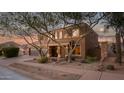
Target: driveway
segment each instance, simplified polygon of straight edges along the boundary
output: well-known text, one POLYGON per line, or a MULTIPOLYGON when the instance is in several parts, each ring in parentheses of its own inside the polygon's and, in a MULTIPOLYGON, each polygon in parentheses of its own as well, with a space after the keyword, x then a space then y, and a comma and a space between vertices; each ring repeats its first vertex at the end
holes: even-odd
POLYGON ((15 71, 8 68, 9 65, 16 62, 19 62, 26 59, 30 59, 32 57, 26 56, 18 56, 20 57, 10 58, 6 59, 8 58, 0 58, 0 80, 30 80, 33 78, 24 75, 20 73, 15 71))
POLYGON ((31 78, 16 72, 6 67, 0 66, 0 80, 31 80, 31 78))
POLYGON ((31 56, 25 55, 23 56, 16 57, 10 58, 3 58, 5 57, 1 58, 0 59, 0 66, 8 66, 13 63, 18 62, 29 60, 33 60, 31 59, 35 58, 35 56, 31 56))

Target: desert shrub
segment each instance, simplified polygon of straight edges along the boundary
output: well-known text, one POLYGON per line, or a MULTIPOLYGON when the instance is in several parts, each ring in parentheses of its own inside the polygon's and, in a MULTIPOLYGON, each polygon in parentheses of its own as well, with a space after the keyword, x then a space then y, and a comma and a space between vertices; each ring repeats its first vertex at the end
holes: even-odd
POLYGON ((105 67, 109 70, 115 70, 115 69, 114 65, 107 65, 107 67, 105 67))
POLYGON ((47 63, 48 61, 48 57, 44 56, 42 57, 38 57, 37 60, 38 63, 47 63))
POLYGON ((17 57, 19 53, 19 48, 18 47, 14 47, 10 46, 12 47, 6 47, 2 48, 3 54, 5 57, 9 58, 13 57, 17 57))

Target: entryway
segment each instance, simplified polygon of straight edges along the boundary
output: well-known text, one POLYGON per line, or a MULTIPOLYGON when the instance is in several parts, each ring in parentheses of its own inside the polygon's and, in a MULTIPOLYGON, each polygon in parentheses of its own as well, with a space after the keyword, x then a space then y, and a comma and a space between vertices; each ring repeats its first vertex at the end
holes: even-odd
POLYGON ((51 57, 57 57, 58 55, 57 50, 57 46, 52 46, 50 47, 51 53, 51 57))

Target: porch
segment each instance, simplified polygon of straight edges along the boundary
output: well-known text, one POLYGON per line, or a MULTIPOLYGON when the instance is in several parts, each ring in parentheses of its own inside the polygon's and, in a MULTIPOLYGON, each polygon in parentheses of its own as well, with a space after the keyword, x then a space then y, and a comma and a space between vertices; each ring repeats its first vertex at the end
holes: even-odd
POLYGON ((53 58, 57 58, 57 57, 61 58, 65 58, 67 56, 68 52, 68 45, 59 46, 57 45, 51 45, 53 46, 48 46, 48 52, 47 56, 53 58))

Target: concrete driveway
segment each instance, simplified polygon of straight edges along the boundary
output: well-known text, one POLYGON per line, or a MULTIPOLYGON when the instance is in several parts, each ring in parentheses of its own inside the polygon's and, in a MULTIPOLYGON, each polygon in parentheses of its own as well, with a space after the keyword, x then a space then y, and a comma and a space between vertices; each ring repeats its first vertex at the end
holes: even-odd
POLYGON ((9 65, 13 63, 22 61, 23 60, 31 58, 32 57, 26 56, 18 56, 20 57, 8 58, 1 58, 0 61, 0 80, 31 80, 32 78, 22 74, 13 70, 8 68, 9 65))
POLYGON ((0 66, 0 80, 31 80, 31 78, 16 72, 6 67, 0 66))

